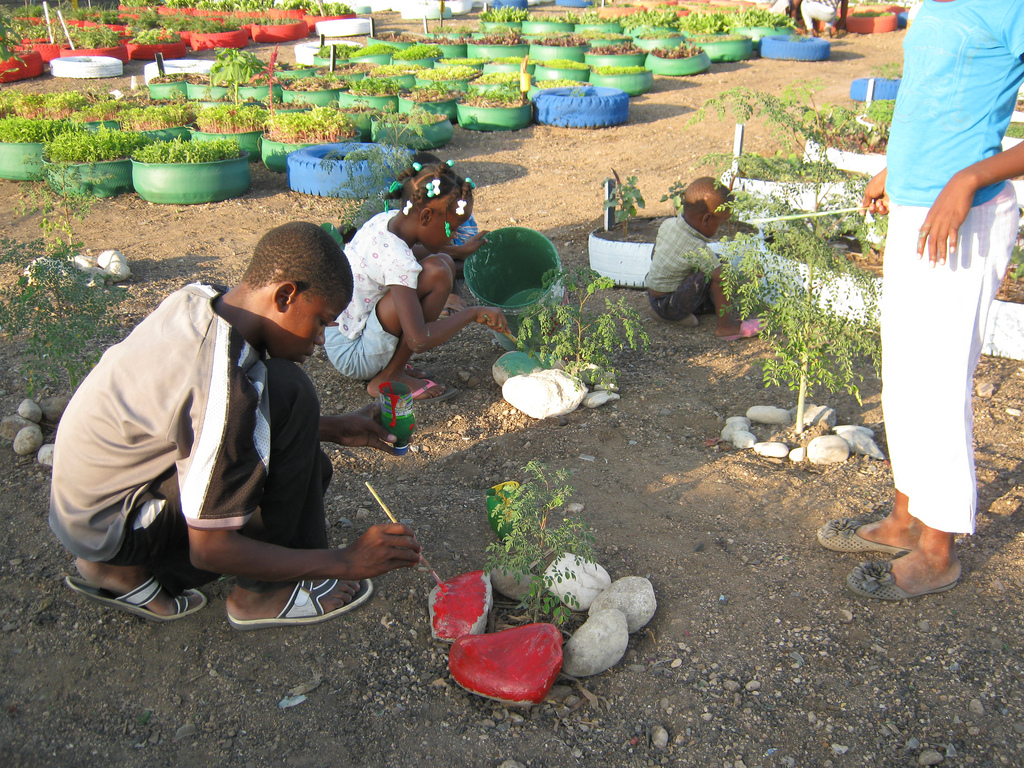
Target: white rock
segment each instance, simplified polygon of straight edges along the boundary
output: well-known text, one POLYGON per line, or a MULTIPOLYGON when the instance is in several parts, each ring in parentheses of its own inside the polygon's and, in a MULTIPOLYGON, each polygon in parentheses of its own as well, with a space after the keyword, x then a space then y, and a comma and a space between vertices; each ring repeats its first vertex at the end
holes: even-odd
POLYGON ((733 433, 731 443, 738 449, 745 449, 753 447, 758 442, 756 436, 750 432, 746 431, 740 431, 733 433))
POLYGON ((0 422, 0 437, 6 440, 13 441, 21 429, 30 426, 34 423, 23 417, 18 415, 12 415, 3 418, 0 422))
POLYGON ((768 457, 779 458, 784 458, 788 456, 790 451, 789 447, 785 444, 780 442, 758 442, 753 446, 753 450, 760 455, 768 457))
POLYGON ((583 512, 585 508, 584 504, 577 502, 572 502, 567 505, 566 508, 567 513, 573 515, 577 515, 583 512))
POLYGON ((849 456, 850 450, 848 443, 841 437, 837 435, 825 435, 813 439, 807 447, 807 458, 811 463, 821 465, 837 464, 846 461, 849 456))
POLYGON ((31 422, 38 423, 42 418, 42 411, 39 405, 31 399, 26 398, 19 404, 18 411, 18 415, 31 422))
POLYGON ((566 606, 575 611, 587 611, 598 595, 611 586, 611 580, 606 570, 599 564, 586 561, 571 553, 566 553, 547 567, 545 574, 551 581, 549 591, 560 599, 566 606))
POLYGON ((622 612, 614 609, 606 609, 592 614, 563 647, 563 672, 574 677, 581 677, 597 674, 610 668, 620 661, 624 654, 628 644, 627 619, 622 612))
POLYGON ((609 391, 603 390, 595 390, 584 396, 581 403, 584 407, 591 408, 596 408, 605 404, 610 401, 619 399, 619 395, 609 391))
POLYGON ((804 427, 819 425, 824 426, 830 429, 835 426, 837 419, 836 410, 828 406, 811 406, 805 410, 804 417, 804 427))
POLYGON ((787 425, 792 422, 792 418, 790 414, 787 410, 771 406, 753 406, 747 410, 746 415, 752 422, 774 425, 787 425))
POLYGON ((504 596, 519 602, 530 591, 531 579, 528 574, 519 574, 499 569, 489 571, 492 588, 504 596))
POLYGON ((860 455, 865 455, 878 460, 884 460, 885 456, 880 450, 872 438, 861 431, 856 429, 852 430, 846 430, 843 434, 839 436, 847 442, 853 452, 860 455))
POLYGON ((575 410, 588 392, 580 381, 559 370, 540 370, 527 375, 514 376, 506 381, 502 387, 502 396, 509 403, 529 416, 536 419, 565 415, 575 410))
POLYGON ((845 437, 845 433, 849 431, 857 431, 869 437, 874 437, 875 432, 869 428, 864 426, 848 424, 835 426, 832 431, 837 434, 845 437))
POLYGON ((727 418, 726 419, 726 424, 742 424, 744 429, 751 427, 751 420, 744 416, 732 416, 727 418))
POLYGON ((51 396, 40 399, 39 403, 43 416, 49 423, 58 423, 69 403, 69 398, 62 396, 51 396))
POLYGON ((720 439, 726 442, 732 442, 735 434, 739 432, 748 432, 749 424, 743 424, 736 422, 738 423, 727 423, 725 427, 721 430, 720 439))
POLYGON ((110 276, 114 282, 118 282, 129 279, 132 274, 126 260, 121 252, 117 250, 105 250, 97 256, 97 265, 105 274, 110 276))
POLYGON ((660 725, 654 727, 651 732, 651 743, 654 748, 659 749, 666 749, 668 742, 668 733, 666 729, 660 725))
POLYGON ((19 431, 16 436, 13 442, 14 451, 19 455, 29 455, 34 454, 40 449, 43 444, 43 436, 40 427, 35 424, 30 424, 19 431))
POLYGON ((618 579, 607 589, 600 593, 590 606, 589 611, 591 616, 601 610, 612 609, 620 610, 626 617, 628 634, 632 634, 647 624, 656 613, 657 603, 653 586, 648 579, 632 576, 618 579))
POLYGON ((95 256, 84 254, 78 254, 74 256, 73 261, 77 268, 83 271, 91 271, 99 269, 97 259, 95 256))
POLYGON ((36 458, 39 464, 49 467, 53 467, 53 462, 54 444, 51 443, 42 445, 37 453, 36 458))
POLYGON ((806 449, 802 446, 798 446, 789 452, 789 459, 794 462, 803 462, 806 458, 806 449))
POLYGON ((544 367, 524 352, 511 351, 502 355, 492 366, 492 377, 499 386, 503 386, 506 381, 513 376, 529 374, 544 367))
POLYGON ((940 764, 944 761, 944 757, 941 753, 934 749, 926 749, 918 756, 918 764, 922 766, 935 766, 940 764))

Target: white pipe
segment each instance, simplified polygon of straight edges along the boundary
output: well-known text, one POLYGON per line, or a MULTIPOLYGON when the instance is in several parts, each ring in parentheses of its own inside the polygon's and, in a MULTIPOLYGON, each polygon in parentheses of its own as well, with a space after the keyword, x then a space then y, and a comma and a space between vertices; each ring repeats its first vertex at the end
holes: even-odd
POLYGON ((44 1, 42 4, 48 34, 49 42, 50 44, 54 44, 54 40, 51 21, 48 8, 48 3, 44 1))

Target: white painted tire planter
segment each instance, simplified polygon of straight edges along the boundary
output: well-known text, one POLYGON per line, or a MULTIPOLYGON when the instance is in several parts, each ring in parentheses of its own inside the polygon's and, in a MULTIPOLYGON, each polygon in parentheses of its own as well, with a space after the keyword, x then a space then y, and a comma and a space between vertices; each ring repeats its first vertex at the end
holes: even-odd
POLYGON ((298 44, 294 46, 295 60, 297 65, 302 66, 315 66, 314 57, 320 48, 319 42, 308 42, 298 44))
POLYGON ((50 63, 51 76, 62 78, 91 79, 117 77, 123 75, 123 62, 119 59, 107 56, 72 56, 52 59, 50 63))
MULTIPOLYGON (((866 174, 870 176, 876 175, 886 168, 886 158, 885 154, 870 153, 864 154, 840 150, 830 147, 825 149, 825 155, 828 161, 835 165, 838 169, 866 174)), ((815 162, 820 156, 820 146, 812 141, 806 141, 804 157, 808 162, 815 162)))
POLYGON ((601 229, 590 232, 588 244, 590 267, 603 276, 611 278, 617 286, 643 288, 653 255, 654 244, 646 242, 627 242, 607 239, 601 235, 606 231, 601 229))
POLYGON ((336 19, 317 22, 315 26, 315 33, 329 38, 334 37, 363 36, 371 34, 372 22, 368 19, 356 18, 354 19, 336 19))
MULTIPOLYGON (((164 68, 166 75, 183 73, 192 74, 208 74, 214 63, 214 60, 192 59, 174 59, 164 61, 164 68)), ((156 62, 149 62, 143 66, 144 77, 147 84, 153 79, 159 76, 159 71, 156 62)))

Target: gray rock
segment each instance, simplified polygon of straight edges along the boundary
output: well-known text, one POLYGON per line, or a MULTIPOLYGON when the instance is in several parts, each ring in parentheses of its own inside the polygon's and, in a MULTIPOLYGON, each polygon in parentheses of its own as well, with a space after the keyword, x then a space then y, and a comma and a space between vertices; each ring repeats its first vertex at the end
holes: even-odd
POLYGON ((934 766, 944 762, 944 756, 936 750, 932 749, 926 749, 918 756, 918 764, 922 766, 934 766))
POLYGON ((798 446, 788 453, 789 459, 794 462, 803 462, 806 458, 807 453, 806 448, 802 446, 798 446))
POLYGON ((839 436, 847 442, 853 452, 859 455, 865 455, 878 460, 884 460, 885 456, 880 450, 872 438, 859 429, 846 430, 839 436))
POLYGON ((500 768, 527 768, 524 764, 512 759, 507 759, 497 767, 500 768))
POLYGON ((66 409, 69 402, 69 398, 64 396, 51 396, 40 399, 39 403, 43 416, 49 423, 58 423, 66 409))
POLYGON ((574 515, 577 515, 583 512, 585 508, 584 504, 577 502, 572 502, 567 505, 566 508, 567 513, 574 515))
POLYGON ((106 250, 97 255, 97 266, 107 275, 111 277, 114 282, 119 282, 129 279, 132 274, 126 260, 121 252, 117 250, 106 250))
POLYGON ((841 436, 845 437, 847 432, 854 431, 859 432, 869 437, 874 437, 875 431, 865 426, 859 425, 846 424, 833 427, 833 432, 841 436))
POLYGON ((753 406, 747 410, 746 415, 752 422, 774 425, 788 425, 793 422, 790 414, 787 410, 771 406, 753 406))
POLYGON ((837 435, 827 435, 814 438, 807 447, 807 458, 812 464, 827 465, 841 463, 848 459, 850 452, 849 444, 841 437, 837 435))
POLYGON ((758 691, 761 687, 761 683, 756 680, 749 681, 744 687, 746 691, 751 692, 758 691))
POLYGON ((982 703, 979 699, 975 698, 970 701, 968 708, 971 713, 981 715, 985 713, 985 710, 982 703))
POLYGON ((830 429, 836 425, 837 418, 836 410, 828 406, 812 406, 804 411, 804 427, 821 425, 830 429))
POLYGON ((738 449, 744 449, 751 448, 756 444, 757 440, 756 436, 748 431, 737 431, 732 436, 731 443, 738 449))
POLYGON ((979 398, 985 398, 983 399, 991 398, 995 392, 995 384, 992 382, 979 382, 976 389, 977 394, 979 398))
POLYGON ((36 455, 37 462, 43 466, 52 467, 53 465, 54 444, 50 443, 40 447, 36 455))
POLYGON ((616 609, 622 612, 626 617, 628 634, 632 634, 647 624, 656 613, 657 603, 653 586, 649 580, 641 577, 624 577, 612 583, 610 587, 600 593, 591 605, 589 611, 591 615, 603 610, 616 609))
POLYGON ((753 446, 753 450, 758 454, 763 456, 777 458, 784 458, 788 456, 790 451, 789 447, 785 444, 780 442, 758 442, 753 446))
POLYGON ((32 425, 34 423, 23 417, 18 415, 12 415, 4 418, 0 423, 0 437, 9 441, 13 441, 19 432, 24 428, 32 425))
POLYGON ((620 399, 620 395, 606 390, 595 390, 584 396, 581 404, 585 407, 590 408, 596 408, 602 406, 608 402, 620 399))
POLYGON ((597 674, 610 668, 622 659, 628 644, 628 628, 625 614, 615 609, 605 609, 591 614, 587 621, 582 625, 563 647, 563 672, 571 676, 580 677, 597 674))
POLYGON ((40 449, 43 444, 43 436, 41 430, 37 424, 30 424, 19 431, 14 440, 13 445, 15 453, 19 455, 29 455, 34 454, 40 449))
POLYGON ((668 733, 665 728, 659 725, 654 727, 651 732, 651 743, 653 747, 660 750, 666 748, 668 743, 668 733))
POLYGON ((40 406, 32 400, 25 398, 20 404, 18 408, 18 415, 34 423, 39 423, 42 418, 42 412, 40 406))
POLYGON ((530 591, 531 579, 527 574, 518 574, 518 583, 516 574, 500 569, 496 569, 489 572, 492 588, 504 596, 517 601, 521 600, 530 591))

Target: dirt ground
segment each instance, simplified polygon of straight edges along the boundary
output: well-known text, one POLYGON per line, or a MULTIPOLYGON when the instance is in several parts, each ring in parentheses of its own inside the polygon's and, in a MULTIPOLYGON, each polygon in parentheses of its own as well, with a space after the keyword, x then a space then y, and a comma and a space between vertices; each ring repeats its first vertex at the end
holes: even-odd
MULTIPOLYGON (((624 662, 606 673, 578 681, 561 678, 548 703, 525 710, 506 709, 459 689, 447 673, 447 647, 431 641, 425 600, 433 581, 422 571, 383 575, 369 604, 339 620, 303 629, 235 633, 222 614, 230 579, 209 585, 210 607, 189 620, 157 626, 77 599, 61 582, 74 564, 46 527, 49 471, 0 449, 0 645, 0 754, 13 766, 497 766, 510 758, 533 768, 644 766, 912 766, 940 758, 944 767, 1024 764, 1023 660, 1024 452, 1019 411, 1024 401, 1024 363, 984 358, 976 379, 995 384, 995 395, 975 403, 980 508, 978 534, 961 542, 964 584, 949 593, 902 604, 867 603, 847 592, 844 579, 859 557, 825 552, 814 540, 815 529, 834 516, 886 513, 894 496, 888 463, 864 459, 821 470, 713 446, 726 418, 759 403, 792 407, 795 395, 760 384, 761 343, 716 340, 707 319, 693 331, 647 322, 652 350, 620 357, 622 400, 604 408, 537 422, 505 405, 488 372, 501 351, 484 328, 472 327, 419 361, 442 381, 464 388, 457 400, 418 409, 418 451, 400 459, 353 449, 331 449, 336 471, 328 501, 332 539, 340 547, 381 517, 362 483, 369 479, 402 519, 409 520, 442 577, 481 568, 491 534, 484 516, 484 489, 510 478, 531 458, 571 470, 575 496, 596 533, 599 559, 613 576, 648 576, 660 605, 650 625, 632 637, 624 662), (307 701, 283 710, 277 703, 305 683, 307 701), (657 749, 649 737, 659 725, 669 733, 668 746, 657 749)), ((652 216, 670 212, 659 200, 673 181, 706 173, 698 158, 732 149, 733 124, 711 120, 690 126, 693 110, 723 89, 739 85, 774 91, 794 81, 821 81, 820 100, 846 104, 850 80, 900 58, 903 32, 835 40, 831 61, 815 64, 761 60, 715 66, 706 74, 684 79, 657 78, 653 92, 632 101, 627 125, 593 131, 534 126, 508 135, 457 131, 441 154, 478 182, 475 214, 482 228, 525 225, 551 237, 566 265, 586 263, 588 233, 600 225, 602 181, 613 171, 637 176, 652 216)), ((131 194, 98 203, 78 231, 90 249, 122 249, 134 271, 124 321, 130 327, 167 294, 190 280, 234 282, 263 231, 290 220, 326 221, 336 217, 336 202, 289 192, 285 179, 255 164, 252 190, 240 199, 195 207, 151 205, 131 194)), ((322 356, 307 363, 328 413, 364 405, 363 384, 340 378, 322 356)), ((815 397, 838 408, 841 422, 882 426, 878 380, 868 378, 862 406, 848 396, 815 397)), ((16 212, 23 186, 0 181, 1 235, 35 238, 40 219, 16 212)), ((15 345, 0 346, 0 411, 13 414, 25 394, 15 345)), ((79 85, 43 77, 10 87, 39 90, 79 85)), ((393 14, 377 14, 378 29, 416 29, 393 14)), ((749 148, 775 148, 754 124, 746 131, 749 148)), ((112 85, 126 90, 143 66, 132 62, 112 85)), ((643 293, 622 289, 629 302, 643 313, 643 293)), ((507 605, 497 612, 499 626, 512 613, 507 605)))

